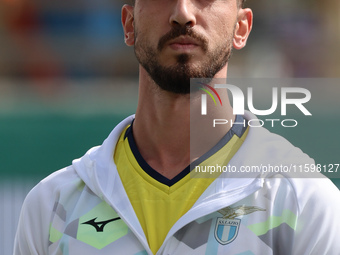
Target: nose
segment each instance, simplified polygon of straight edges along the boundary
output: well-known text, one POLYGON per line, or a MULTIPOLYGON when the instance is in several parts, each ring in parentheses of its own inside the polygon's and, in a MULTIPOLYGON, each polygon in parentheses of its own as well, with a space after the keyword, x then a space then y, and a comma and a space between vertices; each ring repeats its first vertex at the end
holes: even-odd
POLYGON ((194 12, 195 8, 194 4, 193 4, 192 0, 174 0, 175 4, 169 21, 172 26, 187 26, 192 27, 196 25, 196 17, 194 12))

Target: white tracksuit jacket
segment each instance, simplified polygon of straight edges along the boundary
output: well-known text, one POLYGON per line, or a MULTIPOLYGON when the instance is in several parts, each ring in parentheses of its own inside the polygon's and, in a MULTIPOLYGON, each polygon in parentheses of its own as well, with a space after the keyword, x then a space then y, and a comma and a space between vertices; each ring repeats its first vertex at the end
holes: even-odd
MULTIPOLYGON (((247 173, 246 177, 228 178, 228 173, 223 173, 221 178, 216 179, 201 196, 191 209, 174 224, 157 254, 168 255, 202 255, 226 254, 231 255, 266 255, 270 254, 281 255, 340 255, 340 192, 327 178, 292 178, 287 174, 283 174, 287 178, 268 178, 268 174, 255 175, 247 173)), ((41 254, 88 255, 101 254, 134 255, 151 254, 146 238, 127 196, 116 169, 113 159, 114 147, 122 131, 133 120, 132 116, 119 123, 100 147, 93 148, 70 166, 54 173, 40 182, 28 195, 23 205, 15 241, 14 254, 41 254)), ((240 149, 230 161, 231 166, 273 165, 312 164, 313 160, 283 138, 269 132, 263 128, 250 128, 249 133, 240 149)), ((245 119, 253 117, 246 113, 245 119)))

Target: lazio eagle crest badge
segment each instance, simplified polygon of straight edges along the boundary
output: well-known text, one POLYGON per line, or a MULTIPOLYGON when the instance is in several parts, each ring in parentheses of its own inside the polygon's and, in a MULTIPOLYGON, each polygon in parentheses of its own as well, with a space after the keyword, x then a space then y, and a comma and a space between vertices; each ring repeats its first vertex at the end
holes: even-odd
POLYGON ((243 206, 232 207, 228 207, 217 211, 224 216, 217 218, 217 220, 214 234, 216 239, 220 244, 225 245, 230 243, 235 240, 238 234, 241 222, 241 219, 236 219, 238 216, 250 214, 257 211, 265 211, 265 209, 259 207, 253 206, 247 206, 241 205, 243 206))
POLYGON ((232 242, 237 236, 241 220, 239 219, 230 219, 218 218, 217 221, 215 229, 215 237, 217 241, 223 245, 225 245, 232 242))

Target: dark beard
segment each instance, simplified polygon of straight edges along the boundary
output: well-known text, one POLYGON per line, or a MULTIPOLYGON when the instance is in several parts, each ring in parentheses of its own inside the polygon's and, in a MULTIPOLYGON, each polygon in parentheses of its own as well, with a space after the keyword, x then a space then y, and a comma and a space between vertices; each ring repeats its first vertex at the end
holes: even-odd
MULTIPOLYGON (((147 42, 136 40, 135 50, 135 54, 139 62, 158 86, 163 90, 177 94, 190 94, 190 78, 213 78, 227 63, 231 55, 232 44, 230 39, 225 45, 221 46, 210 53, 207 53, 207 40, 193 31, 191 28, 185 27, 173 27, 173 29, 162 37, 159 42, 157 50, 154 49, 147 45, 147 42), (157 59, 157 51, 160 52, 168 41, 178 37, 181 35, 188 35, 200 42, 202 49, 207 55, 208 59, 205 63, 201 63, 201 68, 193 68, 189 63, 191 55, 187 54, 181 54, 176 57, 177 62, 174 66, 166 67, 162 66, 157 59)), ((139 36, 135 33, 136 38, 139 36)))

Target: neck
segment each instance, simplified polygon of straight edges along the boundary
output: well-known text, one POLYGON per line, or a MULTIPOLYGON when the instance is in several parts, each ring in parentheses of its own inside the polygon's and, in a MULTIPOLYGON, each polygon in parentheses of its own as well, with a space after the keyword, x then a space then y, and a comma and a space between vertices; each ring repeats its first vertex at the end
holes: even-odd
MULTIPOLYGON (((140 77, 139 100, 133 130, 134 138, 141 154, 147 163, 158 172, 169 179, 172 179, 193 161, 202 155, 215 145, 230 129, 230 125, 220 125, 212 130, 212 120, 215 118, 234 119, 226 91, 219 93, 223 99, 223 106, 217 107, 213 105, 209 106, 209 101, 208 99, 209 117, 202 120, 201 111, 201 103, 200 98, 190 98, 190 95, 178 95, 161 90, 153 81, 142 67, 140 69, 140 77), (192 143, 198 141, 195 137, 199 138, 199 145, 192 143)), ((223 78, 222 74, 226 74, 226 67, 216 75, 216 78, 223 78)))

